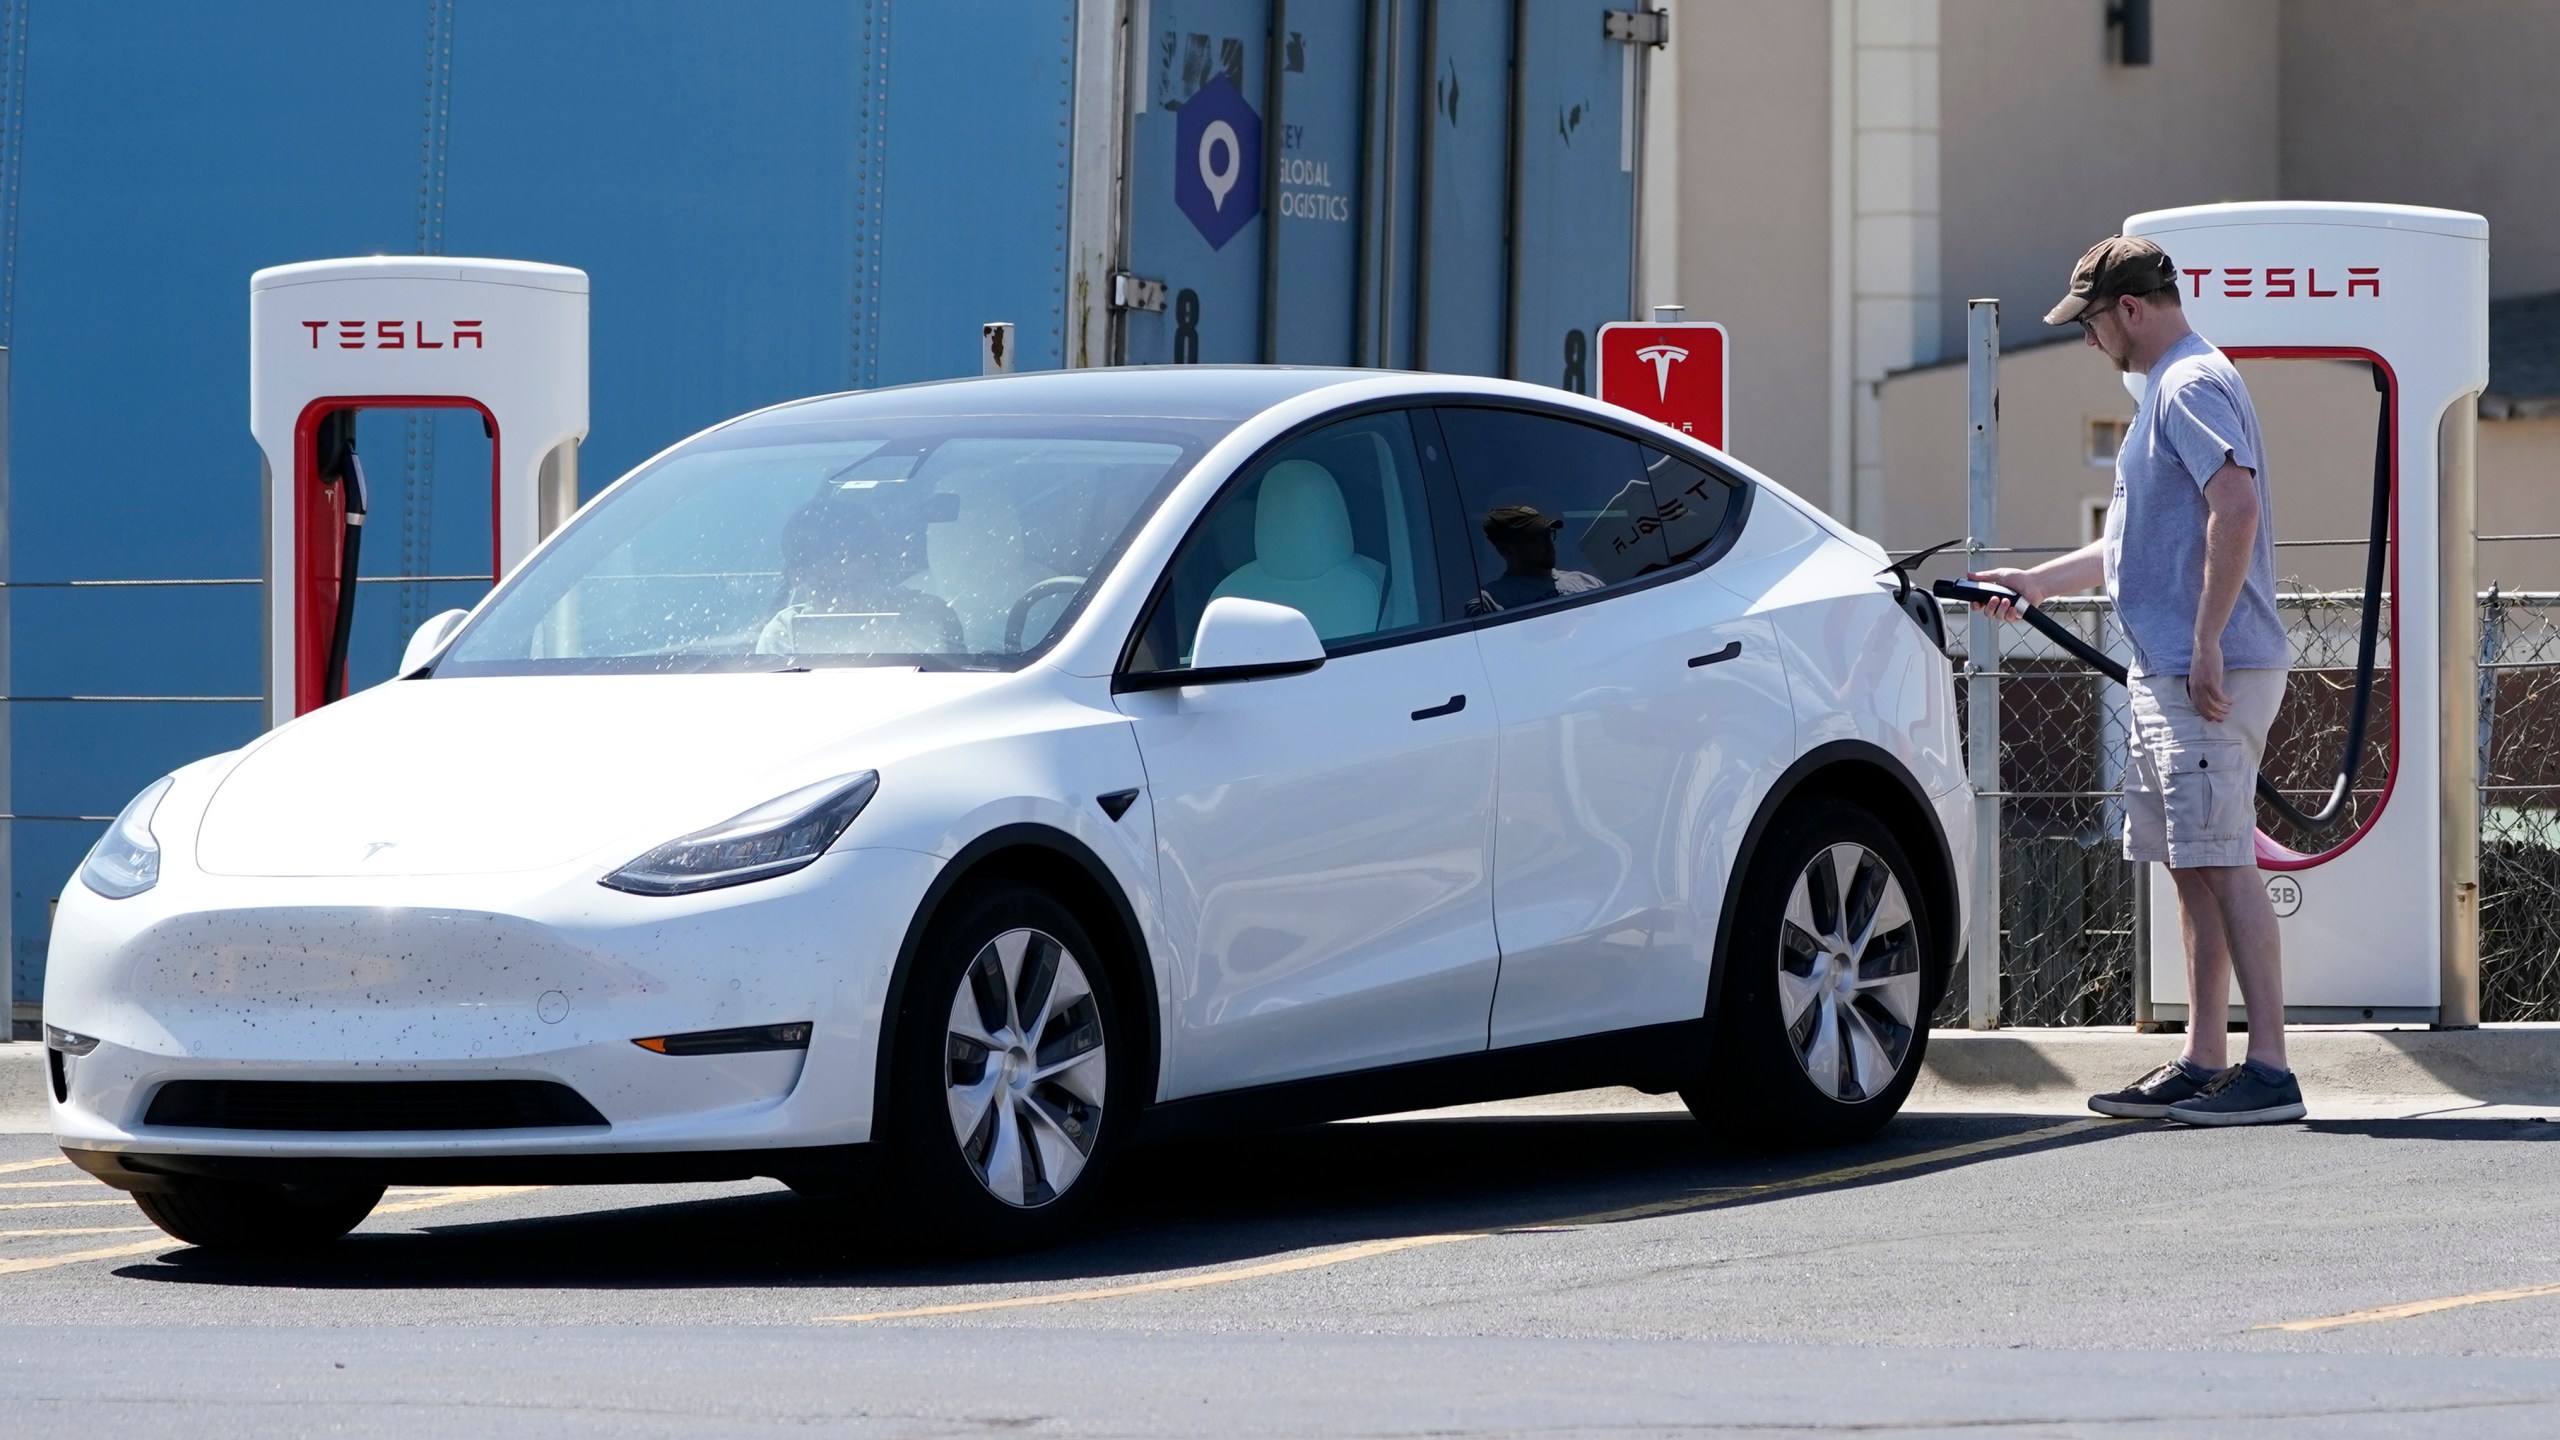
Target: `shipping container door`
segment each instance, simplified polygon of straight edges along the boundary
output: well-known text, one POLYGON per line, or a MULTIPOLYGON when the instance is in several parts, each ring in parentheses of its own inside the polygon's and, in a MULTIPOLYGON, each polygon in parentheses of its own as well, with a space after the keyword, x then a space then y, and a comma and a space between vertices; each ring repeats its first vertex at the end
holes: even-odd
POLYGON ((1510 164, 1512 28, 1510 10, 1462 0, 1433 0, 1428 17, 1428 82, 1422 97, 1427 209, 1418 241, 1423 259, 1417 297, 1417 367, 1448 372, 1503 375, 1509 275, 1508 217, 1510 164))
POLYGON ((1518 130, 1511 369, 1514 377, 1589 394, 1595 391, 1597 325, 1630 316, 1636 137, 1629 129, 1632 74, 1629 48, 1604 36, 1604 5, 1542 0, 1520 6, 1518 130))
POLYGON ((1127 315, 1124 348, 1127 363, 1249 363, 1264 360, 1262 309, 1265 218, 1269 4, 1265 0, 1156 0, 1143 11, 1148 20, 1133 81, 1142 87, 1130 128, 1132 184, 1128 196, 1128 254, 1135 273, 1164 281, 1167 301, 1161 312, 1132 311, 1127 315))

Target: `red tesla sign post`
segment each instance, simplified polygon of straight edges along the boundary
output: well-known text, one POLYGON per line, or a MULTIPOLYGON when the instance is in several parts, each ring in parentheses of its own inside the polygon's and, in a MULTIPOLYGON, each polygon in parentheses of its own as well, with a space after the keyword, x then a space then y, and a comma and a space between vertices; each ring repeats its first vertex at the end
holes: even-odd
POLYGON ((1599 398, 1683 431, 1716 448, 1727 449, 1727 335, 1722 325, 1712 322, 1615 322, 1603 325, 1599 333, 1599 398))

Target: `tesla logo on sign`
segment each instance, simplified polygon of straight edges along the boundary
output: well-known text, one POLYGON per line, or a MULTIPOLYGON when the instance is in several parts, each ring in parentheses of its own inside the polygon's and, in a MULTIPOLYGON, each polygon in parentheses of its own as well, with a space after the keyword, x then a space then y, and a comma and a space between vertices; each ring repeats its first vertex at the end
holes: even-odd
POLYGON ((1669 393, 1670 367, 1675 363, 1686 360, 1690 354, 1686 349, 1668 345, 1652 345, 1636 351, 1638 359, 1652 362, 1655 370, 1657 394, 1658 398, 1667 401, 1669 393))
POLYGON ((2380 266, 2346 267, 2342 291, 2335 268, 2325 287, 2317 266, 2270 266, 2266 267, 2182 267, 2190 298, 2271 299, 2358 297, 2379 299, 2382 295, 2380 266))
POLYGON ((1727 338, 1722 325, 1711 322, 1657 323, 1617 322, 1600 327, 1599 398, 1669 425, 1718 448, 1727 448, 1727 338))
POLYGON ((375 349, 379 350, 464 348, 485 349, 481 319, 429 323, 422 320, 306 320, 298 322, 309 336, 308 348, 316 350, 327 344, 344 350, 375 349))

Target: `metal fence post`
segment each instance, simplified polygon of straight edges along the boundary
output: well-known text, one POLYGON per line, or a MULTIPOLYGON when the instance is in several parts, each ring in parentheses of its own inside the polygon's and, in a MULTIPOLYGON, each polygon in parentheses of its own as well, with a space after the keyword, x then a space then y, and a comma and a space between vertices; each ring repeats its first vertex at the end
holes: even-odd
MULTIPOLYGON (((1967 744, 1969 777, 1974 790, 1973 906, 1968 922, 1968 1025, 1980 1031, 1999 1027, 2001 988, 2001 823, 1997 621, 1976 610, 1967 619, 1967 744)), ((1981 297, 1968 301, 1969 493, 1968 570, 1982 569, 1982 550, 1997 543, 1999 301, 1981 297)))

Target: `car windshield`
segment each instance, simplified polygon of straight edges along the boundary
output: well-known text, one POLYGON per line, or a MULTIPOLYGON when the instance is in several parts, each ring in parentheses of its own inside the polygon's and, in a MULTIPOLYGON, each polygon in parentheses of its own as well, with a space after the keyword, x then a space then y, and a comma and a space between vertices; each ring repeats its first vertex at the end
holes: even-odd
POLYGON ((1040 652, 1066 623, 1164 493, 1233 422, 1189 417, 945 416, 797 422, 776 416, 718 430, 664 457, 593 505, 488 603, 434 669, 437 676, 766 670, 871 665, 1010 670, 1040 652))

